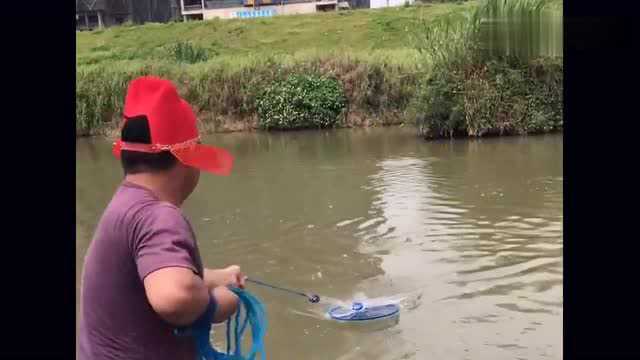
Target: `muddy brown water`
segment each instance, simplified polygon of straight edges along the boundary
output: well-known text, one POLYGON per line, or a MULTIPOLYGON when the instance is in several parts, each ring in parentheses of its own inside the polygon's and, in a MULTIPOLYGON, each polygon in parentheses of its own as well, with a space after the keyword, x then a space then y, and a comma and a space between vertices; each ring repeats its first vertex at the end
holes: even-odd
MULTIPOLYGON (((416 137, 414 128, 389 128, 266 134, 262 133, 222 134, 205 137, 206 143, 224 146, 236 156, 236 166, 231 177, 202 176, 200 185, 184 207, 195 229, 204 262, 211 268, 237 263, 251 276, 280 285, 316 292, 326 299, 350 300, 355 298, 400 301, 402 309, 398 324, 348 326, 322 318, 322 305, 313 305, 298 297, 250 285, 250 290, 265 302, 269 321, 266 343, 267 359, 561 359, 563 281, 563 151, 561 134, 538 136, 426 142, 416 137)), ((83 258, 100 215, 122 177, 118 162, 111 155, 109 142, 96 139, 77 140, 76 166, 77 254, 77 290, 83 258)), ((216 328, 216 345, 224 338, 223 329, 216 328)))

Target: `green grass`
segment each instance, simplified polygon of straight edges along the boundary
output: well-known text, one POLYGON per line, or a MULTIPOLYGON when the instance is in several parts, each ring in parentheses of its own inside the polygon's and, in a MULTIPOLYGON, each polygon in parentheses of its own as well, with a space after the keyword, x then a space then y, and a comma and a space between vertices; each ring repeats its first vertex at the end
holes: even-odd
POLYGON ((175 43, 188 41, 209 51, 209 61, 256 56, 301 55, 317 53, 369 54, 374 53, 404 52, 411 47, 410 33, 421 19, 426 21, 454 11, 461 11, 475 5, 475 0, 460 5, 451 3, 369 10, 364 10, 284 16, 263 19, 233 20, 215 20, 181 23, 153 24, 110 28, 99 32, 76 32, 76 56, 78 65, 98 64, 103 62, 128 60, 155 61, 167 58, 168 47, 175 43))
POLYGON ((563 8, 563 0, 549 0, 548 8, 555 10, 562 10, 563 8))

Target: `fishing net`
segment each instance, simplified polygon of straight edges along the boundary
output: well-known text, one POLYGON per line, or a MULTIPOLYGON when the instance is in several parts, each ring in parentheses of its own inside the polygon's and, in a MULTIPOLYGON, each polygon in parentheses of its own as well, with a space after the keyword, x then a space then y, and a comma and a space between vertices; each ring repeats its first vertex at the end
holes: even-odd
POLYGON ((394 317, 398 315, 400 310, 399 306, 396 304, 389 304, 368 306, 364 303, 356 302, 352 304, 351 308, 342 306, 336 306, 329 310, 328 314, 331 319, 342 321, 361 321, 376 320, 394 317))

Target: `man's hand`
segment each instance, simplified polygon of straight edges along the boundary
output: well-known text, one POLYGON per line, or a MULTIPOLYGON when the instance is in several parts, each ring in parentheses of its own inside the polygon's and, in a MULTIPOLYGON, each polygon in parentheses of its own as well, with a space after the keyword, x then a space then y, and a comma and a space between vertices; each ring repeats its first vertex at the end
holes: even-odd
POLYGON ((242 288, 244 288, 245 284, 246 277, 241 271, 240 266, 236 265, 232 265, 222 270, 224 273, 223 282, 222 286, 232 286, 242 288))
POLYGON ((242 273, 238 265, 232 265, 228 267, 223 269, 205 269, 204 274, 204 280, 208 287, 212 290, 217 287, 222 286, 231 286, 241 288, 245 288, 245 282, 247 277, 242 273))

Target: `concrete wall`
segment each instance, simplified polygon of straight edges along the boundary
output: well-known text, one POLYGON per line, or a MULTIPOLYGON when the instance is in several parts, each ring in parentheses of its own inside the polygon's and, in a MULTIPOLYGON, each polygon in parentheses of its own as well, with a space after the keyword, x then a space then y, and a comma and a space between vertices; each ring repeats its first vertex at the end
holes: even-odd
POLYGON ((407 2, 410 4, 414 4, 414 0, 370 0, 370 8, 374 8, 395 7, 402 6, 407 2))

